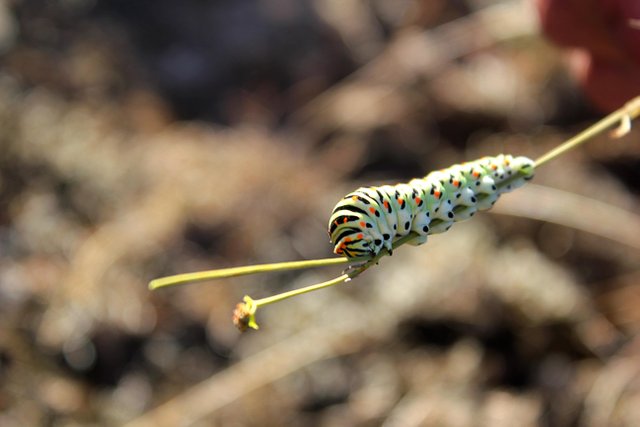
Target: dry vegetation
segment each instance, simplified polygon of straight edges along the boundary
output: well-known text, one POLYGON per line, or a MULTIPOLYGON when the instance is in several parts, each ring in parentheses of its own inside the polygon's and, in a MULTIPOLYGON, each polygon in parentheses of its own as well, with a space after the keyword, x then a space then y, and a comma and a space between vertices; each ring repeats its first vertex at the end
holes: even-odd
POLYGON ((284 302, 260 311, 261 332, 240 335, 230 322, 231 310, 245 293, 258 297, 333 277, 336 269, 269 275, 148 292, 147 281, 162 275, 229 266, 331 256, 324 225, 336 200, 362 183, 403 180, 466 159, 503 152, 536 156, 597 119, 564 72, 560 54, 537 35, 534 13, 518 2, 470 1, 238 1, 232 2, 108 1, 40 2, 30 0, 0 3, 0 343, 0 426, 151 425, 290 426, 631 426, 640 424, 640 217, 640 146, 637 131, 615 143, 603 138, 540 169, 533 185, 502 198, 492 214, 483 214, 418 248, 405 247, 350 284, 284 302))

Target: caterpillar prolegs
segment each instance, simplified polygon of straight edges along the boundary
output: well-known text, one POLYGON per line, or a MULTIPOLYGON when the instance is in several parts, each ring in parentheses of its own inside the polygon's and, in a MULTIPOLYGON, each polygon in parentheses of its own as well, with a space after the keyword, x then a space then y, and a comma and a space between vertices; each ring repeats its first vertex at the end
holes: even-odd
POLYGON ((425 243, 428 235, 445 232, 456 222, 470 218, 479 210, 487 210, 493 205, 501 194, 521 186, 534 175, 535 162, 528 158, 501 154, 494 157, 486 157, 429 173, 426 177, 413 179, 408 183, 375 187, 362 187, 344 197, 335 207, 330 218, 328 231, 334 246, 334 253, 351 258, 375 256, 385 247, 391 254, 393 242, 414 231, 418 236, 409 244, 418 245, 425 243), (466 209, 455 209, 463 205, 466 209))

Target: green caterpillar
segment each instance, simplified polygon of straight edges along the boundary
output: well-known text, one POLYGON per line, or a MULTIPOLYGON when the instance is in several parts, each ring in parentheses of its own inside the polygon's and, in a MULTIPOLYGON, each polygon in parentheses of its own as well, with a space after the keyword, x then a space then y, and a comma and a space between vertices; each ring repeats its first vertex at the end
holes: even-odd
POLYGON ((534 175, 535 162, 528 158, 501 154, 494 157, 484 157, 475 161, 454 165, 446 169, 432 172, 423 178, 416 178, 407 183, 377 187, 362 187, 344 197, 335 207, 330 218, 328 232, 334 247, 334 253, 351 258, 375 256, 385 247, 391 255, 393 242, 413 232, 419 234, 410 244, 417 245, 425 243, 428 235, 445 232, 456 222, 470 218, 479 210, 487 210, 493 205, 501 194, 521 186, 534 175), (467 209, 456 210, 459 205, 467 209))

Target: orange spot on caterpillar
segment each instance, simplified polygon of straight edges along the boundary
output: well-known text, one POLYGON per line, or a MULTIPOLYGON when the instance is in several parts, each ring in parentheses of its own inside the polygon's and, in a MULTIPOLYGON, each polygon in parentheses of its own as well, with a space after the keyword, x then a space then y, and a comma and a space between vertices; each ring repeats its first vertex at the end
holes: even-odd
POLYGON ((363 234, 361 233, 357 235, 358 240, 359 239, 362 239, 363 238, 363 234))
POLYGON ((474 178, 478 178, 480 176, 480 172, 474 170, 472 173, 472 175, 474 178))
POLYGON ((358 197, 357 195, 353 195, 352 198, 353 201, 358 201, 358 197))
POLYGON ((383 203, 384 206, 387 210, 389 207, 389 203, 386 199, 383 203))
POLYGON ((371 207, 369 209, 372 214, 376 213, 375 212, 375 208, 371 207))
POLYGON ((404 202, 405 201, 401 198, 398 198, 397 200, 400 205, 402 205, 404 202))
POLYGON ((345 225, 348 221, 347 217, 344 217, 343 222, 345 225))
POLYGON ((367 224, 363 221, 362 220, 359 224, 360 226, 364 228, 366 225, 367 224))
POLYGON ((416 204, 420 204, 421 203, 421 199, 419 197, 415 197, 415 199, 414 199, 416 204))
POLYGON ((461 181, 455 180, 454 179, 453 184, 456 187, 460 187, 461 183, 459 182, 461 181))
POLYGON ((491 164, 490 167, 492 170, 496 170, 498 167, 497 165, 493 164, 491 164))
POLYGON ((434 193, 434 195, 436 199, 440 199, 442 193, 440 191, 436 190, 434 193))
POLYGON ((344 239, 344 243, 345 242, 347 243, 352 241, 353 240, 349 237, 347 237, 344 239))

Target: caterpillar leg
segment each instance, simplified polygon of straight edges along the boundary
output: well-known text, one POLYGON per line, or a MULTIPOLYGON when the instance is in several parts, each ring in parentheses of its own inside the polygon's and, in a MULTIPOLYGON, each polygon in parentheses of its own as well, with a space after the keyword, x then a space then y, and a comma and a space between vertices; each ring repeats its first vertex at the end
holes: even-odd
POLYGON ((453 224, 454 221, 443 221, 441 222, 431 226, 430 233, 428 234, 437 234, 445 232, 449 230, 453 224))
MULTIPOLYGON (((455 222, 457 222, 465 220, 470 218, 475 215, 475 214, 478 210, 479 209, 475 206, 465 206, 465 209, 456 209, 455 214, 455 219, 454 217, 455 222)), ((459 206, 463 206, 465 205, 461 205, 459 206)))
POLYGON ((494 194, 489 194, 485 197, 478 201, 477 206, 479 210, 486 210, 490 209, 497 200, 500 194, 496 193, 492 193, 494 194))
POLYGON ((418 246, 423 244, 427 242, 427 235, 420 235, 416 237, 408 242, 406 242, 410 245, 414 246, 418 246))
POLYGON ((429 211, 424 211, 417 214, 413 219, 411 227, 411 231, 416 233, 420 236, 408 243, 415 246, 421 245, 426 242, 427 235, 431 232, 430 227, 431 220, 429 211))
POLYGON ((456 222, 462 221, 470 218, 476 213, 478 209, 477 204, 478 204, 478 200, 475 193, 469 188, 464 188, 458 193, 460 196, 457 201, 458 202, 454 210, 455 215, 454 220, 456 222))
POLYGON ((369 261, 363 261, 347 266, 342 272, 342 274, 347 274, 355 270, 357 270, 364 266, 369 261))

